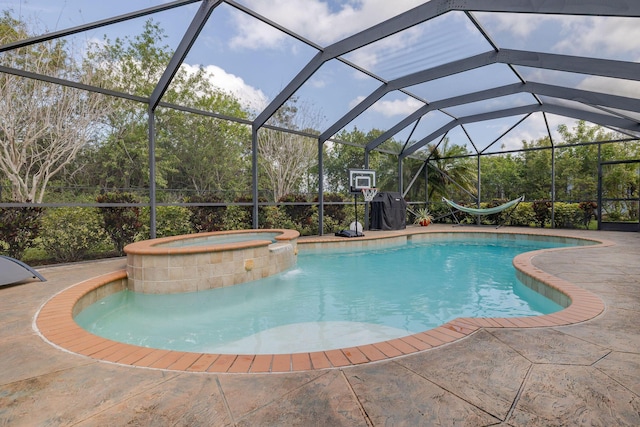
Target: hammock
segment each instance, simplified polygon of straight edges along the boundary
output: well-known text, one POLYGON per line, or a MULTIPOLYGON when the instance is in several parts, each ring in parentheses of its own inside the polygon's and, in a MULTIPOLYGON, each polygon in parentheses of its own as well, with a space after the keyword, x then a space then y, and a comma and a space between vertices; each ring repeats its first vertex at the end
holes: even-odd
POLYGON ((495 214, 507 209, 519 203, 524 200, 524 195, 516 199, 510 201, 506 203, 495 207, 482 209, 480 208, 473 208, 462 206, 458 204, 443 197, 442 200, 457 210, 467 213, 475 215, 486 215, 495 214))

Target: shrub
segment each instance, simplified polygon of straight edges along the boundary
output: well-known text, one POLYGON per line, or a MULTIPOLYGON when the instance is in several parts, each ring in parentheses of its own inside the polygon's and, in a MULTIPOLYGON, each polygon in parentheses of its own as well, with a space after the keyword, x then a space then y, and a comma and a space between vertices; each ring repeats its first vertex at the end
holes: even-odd
POLYGON ((40 231, 43 208, 34 206, 20 208, 14 207, 4 208, 0 208, 0 241, 5 242, 7 255, 17 259, 21 258, 25 250, 33 244, 34 240, 38 235, 40 231))
POLYGON ((442 202, 434 202, 430 203, 428 207, 431 213, 434 218, 434 222, 441 223, 450 223, 455 222, 452 215, 450 210, 447 204, 442 202))
MULTIPOLYGON (((123 247, 127 244, 133 242, 135 237, 141 230, 143 225, 140 219, 140 208, 136 206, 125 206, 121 207, 103 207, 99 208, 102 219, 102 225, 107 234, 112 240, 119 255, 124 255, 123 247)), ((137 203, 138 201, 134 195, 130 193, 113 192, 115 193, 106 193, 98 196, 95 200, 99 203, 137 203)))
POLYGON ((546 224, 550 222, 551 216, 551 202, 547 201, 534 201, 532 205, 535 216, 535 222, 537 226, 543 228, 546 224))
MULTIPOLYGON (((442 208, 437 212, 442 212, 441 216, 442 215, 447 215, 453 223, 457 219, 460 223, 475 224, 477 219, 476 215, 470 214, 465 212, 459 211, 444 202, 442 204, 442 208)), ((460 202, 459 205, 466 207, 474 208, 478 207, 476 203, 472 202, 466 203, 460 202)), ((435 210, 431 212, 434 217, 438 217, 440 215, 434 215, 435 210)), ((446 220, 446 217, 442 219, 446 220)))
POLYGON ((624 216, 622 208, 622 204, 619 202, 609 202, 603 207, 603 211, 602 215, 604 219, 602 220, 615 222, 624 221, 624 216))
POLYGON ((577 228, 578 224, 583 224, 584 218, 584 213, 576 203, 568 203, 556 202, 554 206, 554 218, 555 226, 561 228, 577 228))
MULTIPOLYGON (((342 223, 346 220, 345 205, 339 204, 326 204, 333 202, 344 202, 345 200, 344 196, 339 193, 323 193, 323 202, 325 203, 323 207, 324 213, 325 218, 329 218, 338 224, 342 223)), ((320 201, 317 196, 314 200, 316 203, 320 201)))
MULTIPOLYGON (((344 220, 339 223, 340 228, 347 228, 348 230, 350 224, 356 220, 356 212, 353 203, 346 204, 348 205, 343 205, 345 214, 344 220)), ((357 208, 357 221, 364 225, 365 212, 364 205, 358 203, 357 208)))
MULTIPOLYGON (((179 206, 156 206, 156 238, 187 234, 193 233, 192 223, 190 222, 191 211, 185 207, 179 206)), ((150 225, 150 208, 145 207, 141 209, 140 222, 142 222, 141 237, 145 238, 149 238, 150 234, 149 223, 150 225)))
POLYGON ((531 202, 520 202, 512 213, 507 223, 512 226, 523 226, 530 227, 532 223, 536 222, 536 216, 531 202))
POLYGON ((42 219, 41 242, 48 255, 58 262, 70 262, 86 259, 90 253, 98 251, 108 238, 102 226, 99 212, 94 208, 61 207, 48 209, 42 219))
POLYGON ((284 210, 284 207, 280 206, 265 206, 265 217, 264 228, 281 229, 281 228, 288 229, 297 229, 296 226, 291 219, 284 210))
POLYGON ((583 214, 583 224, 587 229, 592 219, 596 217, 596 211, 598 206, 596 202, 590 201, 586 202, 580 202, 578 206, 582 210, 583 214))
POLYGON ((251 215, 244 206, 239 206, 231 205, 226 208, 223 218, 222 222, 222 226, 224 230, 238 230, 247 229, 251 228, 251 215))
MULTIPOLYGON (((222 231, 224 226, 223 223, 226 206, 189 206, 188 208, 191 212, 190 220, 194 231, 199 232, 222 231)), ((186 202, 193 203, 221 203, 225 202, 222 198, 214 194, 206 194, 204 195, 195 195, 188 198, 186 202)))
MULTIPOLYGON (((340 227, 341 222, 336 221, 336 219, 330 216, 324 215, 323 218, 323 234, 329 234, 334 233, 339 230, 347 227, 340 227)), ((308 230, 310 235, 319 235, 319 229, 318 224, 319 216, 318 211, 316 208, 312 215, 311 220, 311 224, 308 230)))
MULTIPOLYGON (((503 224, 506 220, 508 215, 512 208, 508 208, 497 213, 484 216, 485 220, 490 224, 495 225, 499 225, 503 224)), ((489 202, 481 204, 481 208, 492 208, 497 207, 507 202, 507 200, 503 199, 495 199, 489 202)))
POLYGON ((305 196, 300 194, 289 194, 280 198, 278 202, 287 203, 298 203, 291 205, 282 205, 285 212, 291 219, 294 223, 299 225, 299 228, 303 228, 308 226, 311 224, 312 206, 304 204, 308 202, 305 196))
MULTIPOLYGON (((246 228, 253 228, 253 205, 239 206, 247 213, 242 218, 247 218, 246 223, 246 228)), ((258 219, 259 227, 266 228, 262 225, 266 222, 266 206, 258 206, 258 219)), ((253 196, 239 196, 233 201, 236 203, 253 203, 253 196)), ((259 196, 257 201, 260 203, 265 203, 269 201, 266 198, 259 196)))

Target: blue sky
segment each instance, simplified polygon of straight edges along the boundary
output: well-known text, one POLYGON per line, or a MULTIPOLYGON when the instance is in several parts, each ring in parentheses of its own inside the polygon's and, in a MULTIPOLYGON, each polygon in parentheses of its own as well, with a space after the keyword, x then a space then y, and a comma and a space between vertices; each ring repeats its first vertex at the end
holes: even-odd
MULTIPOLYGON (((258 110, 277 94, 317 51, 223 3, 216 9, 185 62, 185 67, 206 67, 216 85, 235 94, 249 107, 258 110)), ((501 47, 613 59, 640 61, 640 27, 634 19, 476 13, 476 17, 501 47)), ((490 50, 490 46, 462 13, 453 12, 349 54, 345 58, 387 79, 490 50)), ((289 28, 318 45, 325 46, 420 4, 423 0, 362 0, 340 1, 306 0, 239 0, 245 5, 277 23, 289 28)), ((337 61, 330 61, 296 93, 300 100, 322 116, 321 130, 330 125, 377 87, 380 83, 337 61)), ((108 1, 68 0, 0 0, 0 9, 12 9, 14 14, 38 25, 44 30, 58 30, 153 6, 163 2, 147 0, 108 1)), ((409 88, 423 98, 432 101, 474 90, 479 90, 517 81, 506 66, 494 66, 409 88)), ((568 83, 572 86, 591 90, 606 89, 625 96, 640 96, 640 87, 637 83, 566 73, 522 68, 518 70, 525 78, 551 84, 568 83)), ((386 96, 350 125, 364 130, 389 127, 420 106, 420 102, 395 91, 386 96)), ((169 46, 176 47, 198 6, 197 3, 152 16, 167 32, 169 46)), ((89 31, 73 38, 74 45, 80 46, 90 41, 139 34, 146 18, 89 31)), ((501 141, 507 148, 517 148, 522 140, 533 140, 545 135, 545 125, 541 115, 534 115, 501 141)), ((488 144, 518 121, 519 116, 466 127, 480 148, 488 144)), ((532 104, 531 97, 521 95, 480 104, 459 106, 449 112, 459 115, 474 114, 490 108, 532 104)), ((423 119, 413 135, 417 140, 451 119, 441 113, 433 113, 423 119)), ((458 128, 449 134, 453 142, 465 144, 469 141, 463 131, 458 128)), ((552 130, 562 123, 573 125, 571 119, 548 116, 552 130)), ((401 141, 409 135, 410 127, 397 137, 401 141)))

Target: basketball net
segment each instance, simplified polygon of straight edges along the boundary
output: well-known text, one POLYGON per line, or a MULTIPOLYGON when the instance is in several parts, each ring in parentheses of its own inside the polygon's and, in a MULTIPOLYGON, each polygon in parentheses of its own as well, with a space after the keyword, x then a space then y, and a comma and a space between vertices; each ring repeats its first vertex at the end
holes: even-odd
POLYGON ((365 202, 371 202, 376 195, 378 191, 377 188, 364 188, 360 191, 362 191, 364 198, 365 202))

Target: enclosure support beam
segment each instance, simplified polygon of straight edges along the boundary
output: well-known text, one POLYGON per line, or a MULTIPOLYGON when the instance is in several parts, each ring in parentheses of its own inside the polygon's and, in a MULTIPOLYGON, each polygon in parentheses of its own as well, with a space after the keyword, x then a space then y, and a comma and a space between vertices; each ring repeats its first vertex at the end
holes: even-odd
POLYGON ((402 194, 404 198, 406 195, 411 189, 417 180, 420 176, 424 168, 425 168, 426 162, 423 162, 421 166, 409 183, 405 190, 404 188, 402 194))
POLYGON ((552 201, 551 220, 551 224, 552 228, 555 228, 555 198, 556 194, 555 177, 555 146, 552 134, 549 125, 547 117, 545 113, 543 113, 543 117, 545 122, 546 129, 548 134, 551 146, 551 154, 552 158, 551 169, 551 197, 552 201))
POLYGON ((424 170, 425 176, 425 203, 427 208, 428 208, 430 203, 429 196, 429 180, 428 182, 429 174, 429 166, 428 164, 430 160, 428 158, 425 163, 425 172, 424 170))
POLYGON ((259 201, 258 185, 258 129, 252 126, 252 200, 253 204, 252 209, 252 228, 256 229, 259 227, 258 220, 258 199, 259 201))
POLYGON ((598 169, 597 200, 597 229, 600 230, 602 229, 602 205, 603 199, 602 194, 603 188, 602 179, 603 181, 602 158, 602 144, 598 142, 598 150, 597 154, 598 160, 598 169))
POLYGON ((403 167, 403 163, 401 158, 398 158, 397 165, 397 191, 399 191, 402 195, 404 189, 402 171, 403 167))
POLYGON ((157 208, 156 193, 156 163, 155 152, 156 145, 155 116, 155 112, 150 104, 148 111, 149 150, 149 187, 150 209, 150 238, 152 239, 156 238, 156 212, 157 208))
POLYGON ((139 18, 197 2, 203 0, 179 0, 151 7, 134 12, 121 15, 85 24, 59 31, 52 32, 11 43, 0 46, 0 52, 3 52, 64 37, 118 23, 139 18))
POLYGON ((150 215, 150 238, 156 238, 156 185, 155 136, 155 111, 161 99, 198 36, 214 8, 219 4, 221 0, 215 1, 205 0, 201 5, 176 50, 163 74, 154 89, 150 97, 148 109, 149 131, 149 145, 150 215))
MULTIPOLYGON (((467 58, 417 72, 385 83, 377 88, 356 106, 321 134, 321 138, 326 140, 356 118, 389 92, 401 89, 496 63, 501 63, 509 65, 518 65, 546 69, 633 80, 640 80, 640 65, 634 62, 598 59, 555 54, 532 52, 510 49, 503 49, 499 51, 490 51, 467 58)), ((463 100, 462 104, 468 102, 463 100)))
POLYGON ((545 95, 579 102, 589 105, 596 105, 631 111, 640 112, 640 99, 607 94, 603 93, 533 82, 525 83, 516 83, 435 101, 420 108, 367 144, 368 149, 373 150, 415 121, 430 112, 441 109, 500 97, 520 93, 530 93, 534 95, 545 95))
POLYGON ((556 191, 555 184, 555 169, 556 151, 555 146, 552 142, 551 151, 551 187, 550 191, 551 195, 551 227, 556 229, 555 220, 555 201, 556 203, 555 196, 556 191))
POLYGON ((485 120, 489 120, 534 112, 542 110, 540 105, 531 105, 530 106, 516 107, 504 110, 497 111, 458 118, 451 121, 409 147, 402 153, 400 153, 399 157, 407 157, 433 140, 449 131, 457 126, 461 125, 485 120))
POLYGON ((512 116, 528 114, 536 112, 545 112, 558 115, 587 121, 604 126, 611 126, 631 130, 636 132, 640 131, 640 124, 634 121, 602 114, 549 104, 533 105, 518 107, 463 117, 453 120, 406 149, 400 156, 406 158, 439 136, 445 133, 459 125, 512 116))
POLYGON ((323 142, 319 140, 318 143, 318 228, 318 233, 321 237, 323 234, 323 229, 324 203, 324 199, 323 195, 324 187, 323 183, 324 179, 323 166, 323 142))
MULTIPOLYGON (((479 153, 477 155, 477 199, 476 204, 477 208, 480 208, 481 202, 481 157, 479 153)), ((481 225, 481 218, 478 214, 476 221, 477 221, 477 225, 481 225)))
POLYGON ((205 0, 201 5, 175 51, 158 83, 155 87, 150 97, 150 105, 151 109, 155 109, 190 50, 207 21, 212 12, 221 2, 221 0, 214 1, 210 0, 205 0))

